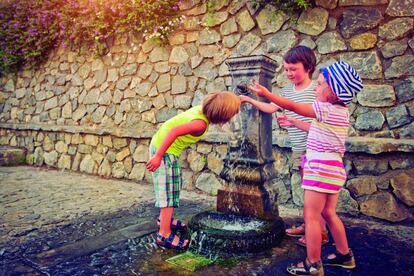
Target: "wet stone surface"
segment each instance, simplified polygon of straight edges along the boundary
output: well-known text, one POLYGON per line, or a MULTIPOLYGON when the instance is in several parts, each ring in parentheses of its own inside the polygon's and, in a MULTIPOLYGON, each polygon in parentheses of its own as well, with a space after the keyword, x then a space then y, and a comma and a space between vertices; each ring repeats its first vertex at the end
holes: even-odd
MULTIPOLYGON (((137 195, 133 193, 123 199, 130 203, 119 210, 119 204, 114 204, 103 211, 98 208, 80 216, 70 216, 59 222, 44 221, 45 225, 40 224, 33 229, 28 222, 35 219, 9 212, 16 209, 17 205, 1 202, 1 210, 11 217, 15 217, 14 224, 22 229, 17 232, 3 220, 1 226, 2 230, 7 229, 0 243, 0 275, 222 275, 287 275, 285 271, 287 265, 305 257, 305 249, 296 245, 294 238, 284 237, 279 247, 257 254, 253 257, 222 260, 195 272, 185 271, 169 264, 165 261, 171 257, 177 255, 176 251, 163 249, 156 245, 155 241, 157 209, 153 207, 152 199, 143 196, 138 200, 128 198, 137 195)), ((396 225, 362 217, 343 217, 350 243, 356 257, 357 267, 354 271, 338 268, 325 267, 325 275, 414 275, 413 267, 414 257, 414 224, 396 225)), ((70 180, 77 182, 77 174, 56 172, 50 171, 40 177, 36 177, 40 172, 22 166, 23 172, 17 173, 19 168, 0 168, 0 173, 13 171, 14 177, 2 178, 0 193, 0 198, 10 198, 3 193, 19 195, 20 186, 16 186, 16 191, 12 192, 12 185, 6 184, 19 182, 26 187, 36 187, 39 181, 47 181, 49 188, 53 190, 52 179, 58 177, 61 183, 70 180), (31 177, 25 177, 29 171, 31 177)), ((174 215, 188 222, 193 215, 206 210, 211 210, 213 205, 211 199, 196 194, 186 193, 181 206, 174 215)), ((281 206, 280 213, 286 225, 298 224, 302 221, 296 210, 281 206)), ((73 204, 67 206, 76 206, 76 200, 72 193, 77 190, 74 183, 72 189, 66 191, 73 204)), ((323 257, 334 251, 331 238, 329 244, 322 249, 323 257)), ((84 180, 101 185, 104 180, 87 175, 84 180)), ((31 203, 25 200, 27 209, 32 209, 40 198, 33 197, 31 203)), ((55 216, 69 211, 51 207, 55 216)), ((105 194, 107 201, 118 194, 110 192, 105 194)), ((47 194, 51 202, 56 202, 54 198, 47 194)), ((135 182, 138 189, 146 190, 135 182)), ((83 187, 86 194, 88 190, 83 187)))
MULTIPOLYGON (((64 226, 60 226, 47 232, 33 234, 22 244, 8 244, 0 250, 1 275, 17 275, 21 274, 44 275, 160 275, 284 275, 286 266, 296 260, 302 259, 305 255, 305 249, 297 246, 294 239, 285 236, 280 246, 269 251, 258 254, 254 257, 227 260, 220 263, 203 268, 195 272, 184 271, 167 263, 166 259, 176 255, 176 251, 163 249, 155 244, 155 226, 156 210, 149 204, 141 206, 135 206, 133 210, 118 212, 107 216, 89 217, 64 226), (153 220, 149 233, 112 244, 112 240, 106 240, 99 249, 88 253, 88 249, 91 245, 88 239, 101 236, 109 232, 124 229, 130 225, 139 225, 137 229, 145 228, 145 224, 140 224, 145 217, 153 220), (44 257, 44 252, 49 252, 53 249, 58 252, 64 246, 76 244, 71 252, 61 251, 50 258, 44 257)), ((353 218, 345 219, 347 230, 350 237, 350 243, 356 256, 357 267, 354 271, 338 268, 325 267, 326 275, 413 275, 414 249, 412 240, 402 240, 404 233, 400 236, 395 233, 396 229, 390 230, 393 226, 378 227, 378 222, 373 226, 367 225, 362 221, 353 218)), ((198 204, 186 201, 182 207, 193 212, 199 212, 204 209, 198 204)), ((331 238, 329 245, 323 248, 323 256, 334 251, 331 238)), ((299 223, 299 219, 285 218, 286 224, 299 223)), ((412 227, 408 226, 401 230, 412 237, 412 227)), ((180 213, 182 217, 189 217, 180 213)))
MULTIPOLYGON (((37 231, 29 233, 22 243, 17 238, 2 245, 0 253, 1 275, 33 274, 38 275, 74 275, 113 274, 121 275, 134 270, 134 264, 137 259, 145 259, 161 248, 156 245, 155 239, 157 211, 152 204, 147 203, 140 205, 134 206, 127 211, 125 210, 108 215, 92 216, 76 220, 69 224, 56 227, 47 231, 37 231)), ((191 212, 202 212, 209 206, 184 201, 182 208, 186 210, 176 212, 177 216, 187 220, 191 212)))

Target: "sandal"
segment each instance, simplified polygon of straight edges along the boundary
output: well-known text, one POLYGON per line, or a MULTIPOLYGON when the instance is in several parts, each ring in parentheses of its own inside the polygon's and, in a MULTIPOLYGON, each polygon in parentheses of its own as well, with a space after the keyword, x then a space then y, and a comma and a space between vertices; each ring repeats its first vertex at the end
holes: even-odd
POLYGON ((285 231, 286 233, 286 235, 293 237, 301 237, 305 235, 305 225, 304 223, 297 227, 295 226, 293 226, 285 231))
POLYGON ((324 275, 324 271, 322 263, 320 260, 315 263, 311 263, 307 257, 303 262, 303 266, 299 266, 300 263, 295 264, 291 264, 291 265, 287 267, 287 272, 292 275, 307 275, 318 276, 322 276, 324 275))
POLYGON ((187 248, 188 246, 188 242, 184 247, 184 240, 181 240, 181 238, 176 246, 175 244, 174 246, 173 241, 176 235, 173 233, 171 233, 168 237, 164 237, 158 233, 157 232, 156 242, 158 245, 164 247, 168 249, 183 250, 187 248))
MULTIPOLYGON (((323 231, 322 234, 322 236, 321 245, 325 245, 328 244, 329 240, 328 234, 327 231, 323 231)), ((296 244, 300 246, 306 247, 306 239, 304 235, 303 237, 302 237, 296 241, 296 244)))
POLYGON ((348 253, 344 255, 338 252, 334 253, 335 257, 330 259, 329 256, 324 260, 326 265, 333 266, 337 266, 348 269, 352 269, 356 267, 355 259, 353 253, 351 249, 350 248, 348 253))
MULTIPOLYGON (((172 229, 179 230, 183 230, 187 228, 187 225, 183 223, 183 222, 178 219, 176 219, 176 224, 173 224, 174 220, 174 218, 171 218, 171 222, 170 227, 172 229)), ((157 225, 160 226, 160 220, 158 217, 157 221, 157 225)))

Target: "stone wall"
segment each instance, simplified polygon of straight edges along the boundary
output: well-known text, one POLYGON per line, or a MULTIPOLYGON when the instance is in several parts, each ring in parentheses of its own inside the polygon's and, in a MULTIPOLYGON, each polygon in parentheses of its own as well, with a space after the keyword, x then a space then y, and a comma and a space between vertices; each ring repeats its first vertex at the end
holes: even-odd
MULTIPOLYGON (((349 177, 347 184, 341 195, 341 211, 356 212, 392 221, 412 220, 414 200, 413 184, 414 180, 414 76, 413 1, 379 0, 316 0, 316 7, 302 13, 296 23, 270 6, 255 11, 247 1, 215 1, 213 14, 207 13, 206 1, 184 1, 180 8, 186 18, 182 27, 171 36, 169 45, 160 46, 132 35, 117 38, 108 54, 100 58, 60 48, 51 53, 47 62, 35 70, 27 70, 3 77, 0 82, 0 144, 27 148, 27 163, 39 166, 46 166, 139 181, 149 181, 149 176, 145 169, 149 141, 156 128, 167 119, 200 102, 205 95, 213 91, 228 89, 231 79, 224 61, 231 55, 265 54, 280 63, 272 85, 275 93, 288 82, 283 73, 282 58, 285 52, 294 45, 301 44, 311 47, 316 53, 319 67, 340 59, 345 60, 358 69, 366 86, 351 106, 352 124, 345 160, 349 177)), ((219 177, 227 147, 228 128, 214 126, 205 140, 187 151, 182 156, 185 186, 189 189, 196 188, 214 194, 221 184, 219 177)), ((280 191, 280 203, 302 205, 299 175, 290 175, 286 168, 290 153, 287 134, 274 125, 274 144, 275 166, 279 176, 274 181, 274 188, 280 191)))

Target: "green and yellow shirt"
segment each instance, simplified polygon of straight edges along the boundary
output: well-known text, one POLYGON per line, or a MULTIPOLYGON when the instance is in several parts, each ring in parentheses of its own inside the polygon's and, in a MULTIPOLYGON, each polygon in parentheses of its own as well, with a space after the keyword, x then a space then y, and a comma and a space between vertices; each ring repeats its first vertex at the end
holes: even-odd
POLYGON ((154 147, 158 149, 161 145, 164 139, 170 130, 175 127, 191 122, 191 121, 201 119, 207 123, 207 127, 203 134, 199 136, 193 136, 189 134, 177 137, 176 139, 167 150, 167 152, 176 156, 179 156, 184 149, 188 147, 188 146, 197 142, 206 134, 208 130, 209 122, 206 116, 202 112, 202 105, 198 105, 191 108, 184 112, 177 115, 163 123, 159 129, 152 138, 151 143, 154 147))

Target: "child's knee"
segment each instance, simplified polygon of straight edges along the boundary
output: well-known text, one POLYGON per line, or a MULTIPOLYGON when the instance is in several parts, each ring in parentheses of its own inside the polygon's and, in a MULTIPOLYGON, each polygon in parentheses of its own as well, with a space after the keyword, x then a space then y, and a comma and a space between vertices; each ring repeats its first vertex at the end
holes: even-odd
POLYGON ((304 219, 306 223, 306 221, 315 220, 320 220, 321 213, 319 212, 314 211, 316 210, 306 210, 305 208, 304 213, 304 219))
POLYGON ((331 220, 337 216, 336 211, 331 209, 326 209, 322 211, 322 216, 326 221, 330 221, 331 220))

